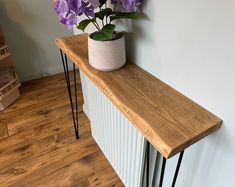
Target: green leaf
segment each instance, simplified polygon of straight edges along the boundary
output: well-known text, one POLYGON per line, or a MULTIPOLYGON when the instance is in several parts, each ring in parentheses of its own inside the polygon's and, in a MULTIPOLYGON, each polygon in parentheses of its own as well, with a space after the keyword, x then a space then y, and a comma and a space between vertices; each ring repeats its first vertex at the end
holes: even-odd
POLYGON ((100 31, 96 31, 98 32, 93 32, 95 33, 91 34, 91 38, 93 38, 95 40, 99 41, 103 41, 107 40, 107 36, 102 32, 100 31))
POLYGON ((93 19, 86 19, 82 21, 81 21, 77 27, 79 29, 83 31, 83 33, 86 28, 90 23, 96 21, 93 19))
POLYGON ((111 24, 108 24, 104 26, 101 30, 101 32, 105 34, 106 35, 108 40, 111 40, 113 36, 113 33, 115 29, 115 25, 111 24))
POLYGON ((102 31, 94 32, 91 36, 94 40, 103 41, 110 40, 112 39, 115 28, 115 25, 111 24, 108 24, 104 26, 101 30, 102 31))
POLYGON ((137 12, 116 12, 114 16, 110 16, 110 19, 111 21, 119 19, 139 19, 141 16, 141 14, 137 12))
POLYGON ((95 17, 100 18, 98 19, 103 20, 105 16, 108 16, 112 14, 112 9, 110 8, 104 8, 106 9, 102 9, 101 11, 95 13, 95 17))

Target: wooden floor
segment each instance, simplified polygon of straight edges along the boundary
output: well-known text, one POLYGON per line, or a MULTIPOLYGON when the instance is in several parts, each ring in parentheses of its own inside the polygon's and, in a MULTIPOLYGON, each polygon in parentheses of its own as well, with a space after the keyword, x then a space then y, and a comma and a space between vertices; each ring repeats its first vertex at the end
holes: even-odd
MULTIPOLYGON (((123 186, 123 185, 114 171, 91 136, 89 121, 80 108, 79 112, 81 136, 80 140, 75 139, 66 87, 63 74, 53 76, 25 83, 21 89, 21 98, 18 100, 6 110, 0 113, 0 187, 10 186, 14 186, 18 187, 22 186, 37 187, 35 186, 46 187, 50 186, 63 187, 71 187, 75 186, 79 187, 94 186, 123 186)), ((80 83, 79 84, 79 99, 80 107, 83 101, 80 83)))

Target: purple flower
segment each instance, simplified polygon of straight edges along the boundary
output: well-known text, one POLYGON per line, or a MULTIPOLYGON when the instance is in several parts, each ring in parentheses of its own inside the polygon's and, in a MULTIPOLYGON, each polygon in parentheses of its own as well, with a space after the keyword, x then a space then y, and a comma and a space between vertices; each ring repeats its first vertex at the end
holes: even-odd
POLYGON ((59 13, 58 9, 60 2, 60 0, 55 0, 54 3, 54 9, 57 13, 58 14, 59 13))
POLYGON ((68 27, 68 29, 72 29, 74 24, 75 26, 77 23, 77 15, 75 13, 71 13, 64 16, 63 14, 58 15, 60 16, 59 17, 60 22, 68 27))
POLYGON ((121 4, 122 7, 127 11, 132 11, 136 9, 141 3, 141 0, 111 0, 111 4, 121 4))
POLYGON ((95 14, 94 11, 94 7, 92 5, 88 6, 88 4, 83 2, 82 5, 79 10, 78 14, 79 16, 83 14, 85 14, 87 16, 92 16, 92 18, 95 14))
POLYGON ((132 10, 136 9, 140 4, 140 0, 122 0, 121 2, 122 6, 124 9, 129 11, 132 10))
POLYGON ((124 9, 128 11, 131 11, 136 9, 141 3, 141 1, 139 0, 121 0, 121 4, 124 9))
POLYGON ((67 26, 70 30, 73 26, 73 25, 77 24, 77 16, 75 12, 71 9, 70 8, 72 7, 69 7, 68 2, 67 0, 55 0, 54 4, 54 8, 55 10, 59 15, 59 19, 62 24, 67 25, 67 26))
MULTIPOLYGON (((74 24, 75 26, 78 22, 77 16, 85 15, 90 17, 94 17, 95 15, 95 9, 107 2, 107 0, 54 0, 54 9, 57 13, 59 15, 59 19, 62 24, 66 25, 70 30, 74 24)), ((126 11, 135 11, 137 7, 141 4, 141 0, 111 0, 112 5, 113 4, 118 6, 116 7, 121 7, 126 11)))
POLYGON ((54 4, 54 7, 55 11, 59 14, 64 13, 69 11, 68 5, 66 1, 62 0, 56 0, 54 4))
POLYGON ((77 15, 74 13, 72 13, 70 14, 66 17, 67 21, 66 19, 66 24, 68 28, 68 29, 72 29, 74 24, 75 26, 77 23, 77 15))
POLYGON ((68 5, 69 9, 75 12, 76 13, 78 13, 79 9, 82 5, 82 0, 66 0, 68 5))

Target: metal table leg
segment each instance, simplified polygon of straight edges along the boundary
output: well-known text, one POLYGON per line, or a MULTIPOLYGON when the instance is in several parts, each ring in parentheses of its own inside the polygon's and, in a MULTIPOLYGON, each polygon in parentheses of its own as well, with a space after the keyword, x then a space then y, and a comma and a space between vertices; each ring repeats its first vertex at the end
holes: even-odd
MULTIPOLYGON (((146 177, 146 187, 149 187, 150 182, 149 179, 149 167, 150 169, 149 164, 150 164, 149 162, 150 148, 150 144, 147 140, 145 158, 146 177)), ((181 151, 179 156, 176 168, 174 175, 174 176, 171 187, 175 187, 175 186, 179 171, 183 156, 184 152, 185 151, 181 151)), ((167 161, 166 158, 163 157, 162 159, 161 170, 160 176, 159 187, 162 187, 163 183, 165 170, 166 162, 167 161)), ((145 175, 143 175, 143 179, 145 176, 145 175)), ((152 185, 152 182, 151 183, 152 185)))
POLYGON ((77 89, 76 72, 75 64, 73 62, 73 74, 74 84, 75 102, 75 110, 74 108, 72 92, 70 78, 69 70, 68 68, 68 64, 67 55, 62 52, 64 51, 60 50, 61 57, 63 66, 64 72, 67 88, 70 101, 70 103, 72 115, 74 127, 76 139, 79 139, 79 129, 78 112, 78 102, 77 89))

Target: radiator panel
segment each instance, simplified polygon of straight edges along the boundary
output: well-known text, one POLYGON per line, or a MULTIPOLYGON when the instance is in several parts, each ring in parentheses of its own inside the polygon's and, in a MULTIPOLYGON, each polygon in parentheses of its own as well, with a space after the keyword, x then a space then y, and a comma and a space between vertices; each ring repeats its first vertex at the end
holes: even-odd
POLYGON ((122 181, 125 186, 130 187, 137 187, 141 186, 142 180, 146 140, 137 130, 131 123, 112 103, 84 74, 84 73, 80 71, 83 92, 84 98, 84 111, 90 120, 91 122, 92 135, 95 140, 106 157, 122 181))

